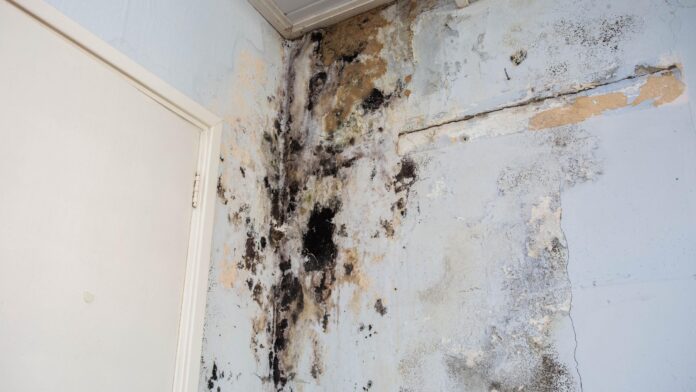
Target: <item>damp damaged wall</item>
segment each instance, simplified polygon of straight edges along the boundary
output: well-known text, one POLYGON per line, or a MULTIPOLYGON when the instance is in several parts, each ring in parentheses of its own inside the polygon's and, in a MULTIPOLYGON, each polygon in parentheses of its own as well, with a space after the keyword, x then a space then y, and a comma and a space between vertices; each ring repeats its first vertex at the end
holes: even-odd
POLYGON ((520 1, 480 0, 461 10, 450 0, 394 3, 291 42, 287 51, 286 96, 275 129, 267 136, 268 148, 279 157, 266 188, 272 203, 268 241, 277 264, 265 263, 274 284, 261 283, 258 316, 249 321, 259 333, 248 343, 259 353, 257 374, 265 390, 302 391, 621 391, 686 390, 694 386, 696 333, 692 325, 696 287, 696 198, 696 132, 688 89, 696 75, 696 2, 689 0, 592 1, 550 0, 520 1))
MULTIPOLYGON (((261 286, 246 283, 252 271, 261 272, 256 266, 268 261, 267 235, 270 215, 270 203, 264 183, 274 159, 264 142, 264 135, 272 132, 283 97, 284 42, 274 29, 244 0, 201 0, 197 1, 165 0, 132 1, 120 0, 48 0, 51 4, 142 65, 222 118, 224 122, 221 151, 219 180, 203 349, 200 390, 214 389, 252 391, 261 389, 266 361, 259 358, 251 342, 258 337, 250 320, 258 318, 260 309, 255 300, 266 294, 258 291, 261 286)), ((264 277, 257 275, 254 281, 261 281, 264 277)))
POLYGON ((695 361, 696 232, 696 132, 689 88, 696 78, 696 2, 692 0, 479 0, 462 9, 449 0, 400 1, 286 43, 242 0, 119 2, 51 0, 57 7, 225 119, 200 391, 644 391, 693 389, 695 361))

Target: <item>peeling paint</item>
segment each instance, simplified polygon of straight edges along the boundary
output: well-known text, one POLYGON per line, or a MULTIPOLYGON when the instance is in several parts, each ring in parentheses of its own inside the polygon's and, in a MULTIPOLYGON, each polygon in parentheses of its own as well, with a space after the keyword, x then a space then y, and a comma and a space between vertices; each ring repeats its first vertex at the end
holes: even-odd
POLYGON ((530 119, 530 127, 533 129, 539 129, 555 127, 564 125, 573 124, 584 121, 591 117, 599 115, 608 110, 618 109, 627 105, 628 101, 624 93, 617 92, 602 95, 583 97, 579 97, 570 105, 565 107, 553 109, 539 113, 530 119))
POLYGON ((640 87, 640 94, 632 103, 633 107, 647 101, 652 101, 654 106, 659 106, 674 101, 680 96, 681 96, 685 89, 683 82, 677 79, 674 73, 664 73, 666 74, 653 75, 649 76, 647 82, 640 87))
MULTIPOLYGON (((629 105, 629 97, 623 92, 613 92, 601 95, 583 96, 576 99, 568 106, 546 110, 535 115, 530 120, 529 125, 531 129, 541 129, 561 126, 581 122, 610 110, 620 109, 629 105)), ((668 71, 649 75, 646 80, 640 87, 639 94, 630 104, 636 106, 647 101, 652 101, 654 107, 676 100, 684 91, 684 84, 676 78, 674 72, 668 71)))

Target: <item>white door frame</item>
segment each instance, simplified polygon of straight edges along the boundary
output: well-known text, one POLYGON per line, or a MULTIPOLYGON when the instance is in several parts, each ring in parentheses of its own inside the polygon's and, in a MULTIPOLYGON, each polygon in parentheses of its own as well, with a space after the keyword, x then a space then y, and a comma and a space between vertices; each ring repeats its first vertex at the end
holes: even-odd
POLYGON ((41 24, 70 42, 120 75, 142 92, 169 110, 201 129, 201 135, 197 168, 197 183, 194 187, 198 194, 193 203, 186 268, 173 387, 173 392, 195 391, 198 385, 209 268, 215 201, 215 191, 219 158, 222 123, 221 119, 168 84, 55 9, 41 0, 0 0, 7 1, 33 18, 41 24))

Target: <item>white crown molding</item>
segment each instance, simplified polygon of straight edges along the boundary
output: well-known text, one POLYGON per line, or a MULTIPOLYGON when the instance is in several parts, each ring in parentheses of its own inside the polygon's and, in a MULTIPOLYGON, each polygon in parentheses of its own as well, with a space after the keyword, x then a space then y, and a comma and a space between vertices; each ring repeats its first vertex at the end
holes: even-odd
POLYGON ((314 14, 293 23, 280 9, 274 0, 248 0, 285 39, 294 39, 311 30, 331 25, 384 4, 390 3, 395 0, 351 0, 320 13, 314 14))

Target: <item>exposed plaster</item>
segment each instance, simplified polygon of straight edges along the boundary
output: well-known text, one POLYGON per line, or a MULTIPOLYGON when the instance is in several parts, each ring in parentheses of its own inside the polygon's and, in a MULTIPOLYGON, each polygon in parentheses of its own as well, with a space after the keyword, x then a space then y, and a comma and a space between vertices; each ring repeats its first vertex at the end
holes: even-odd
MULTIPOLYGON (((675 65, 659 66, 646 68, 643 66, 638 67, 636 73, 614 81, 584 85, 571 90, 560 93, 549 95, 536 96, 518 103, 511 104, 480 112, 463 116, 459 118, 446 121, 440 123, 432 124, 422 128, 409 130, 401 132, 400 135, 422 132, 439 129, 451 124, 456 124, 510 109, 522 107, 537 103, 543 102, 550 99, 571 96, 590 91, 598 88, 643 76, 647 74, 655 74, 665 71, 675 70, 679 68, 675 65)), ((677 80, 672 81, 673 77, 667 77, 667 83, 651 82, 650 92, 646 95, 645 100, 660 97, 663 89, 667 91, 670 100, 662 103, 665 103, 675 99, 683 92, 683 84, 677 80)), ((603 111, 601 103, 595 110, 603 111)), ((641 102, 633 101, 636 105, 641 102)), ((588 103, 581 105, 585 107, 588 103)), ((590 106, 594 105, 591 101, 590 106)))
POLYGON ((575 92, 570 92, 551 97, 539 97, 520 103, 466 116, 464 118, 405 133, 399 135, 399 154, 407 154, 413 151, 437 147, 449 143, 468 142, 480 137, 500 136, 532 129, 536 130, 578 123, 605 112, 637 105, 646 101, 653 102, 654 107, 677 100, 684 91, 684 85, 680 78, 680 72, 677 66, 666 67, 652 67, 646 70, 642 67, 634 74, 620 80, 582 88, 575 92), (489 119, 505 125, 496 129, 492 129, 486 125, 492 123, 489 119))

